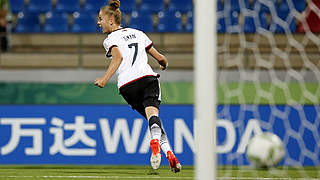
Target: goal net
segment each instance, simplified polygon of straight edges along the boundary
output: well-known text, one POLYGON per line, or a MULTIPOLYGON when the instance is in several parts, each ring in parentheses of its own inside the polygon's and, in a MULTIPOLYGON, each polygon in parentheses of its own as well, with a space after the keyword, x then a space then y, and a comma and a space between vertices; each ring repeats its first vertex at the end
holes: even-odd
POLYGON ((218 179, 224 177, 239 179, 262 179, 266 178, 279 179, 298 179, 305 178, 316 179, 320 177, 320 84, 320 27, 320 0, 218 0, 217 24, 218 40, 217 44, 218 60, 218 75, 217 146, 218 179), (272 132, 279 136, 285 147, 285 156, 278 166, 270 169, 266 172, 253 169, 245 154, 249 139, 260 132, 272 132), (240 171, 234 170, 234 164, 240 171))

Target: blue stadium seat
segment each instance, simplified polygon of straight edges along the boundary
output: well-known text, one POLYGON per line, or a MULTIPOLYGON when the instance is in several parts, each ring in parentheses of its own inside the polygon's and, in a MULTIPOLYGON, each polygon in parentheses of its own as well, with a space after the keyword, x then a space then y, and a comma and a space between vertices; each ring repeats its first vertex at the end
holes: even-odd
POLYGON ((128 25, 127 23, 126 25, 124 14, 122 12, 121 25, 123 27, 127 27, 128 25))
POLYGON ((10 8, 11 12, 14 14, 16 14, 23 11, 25 6, 25 4, 24 0, 9 0, 10 8))
POLYGON ((229 12, 229 16, 225 17, 226 23, 226 32, 231 33, 239 33, 241 30, 239 26, 239 12, 236 10, 229 12))
POLYGON ((292 0, 293 3, 296 10, 300 12, 303 12, 305 10, 306 6, 306 1, 304 0, 292 0))
POLYGON ((186 32, 193 32, 194 28, 194 22, 193 15, 193 11, 188 11, 187 14, 187 19, 188 17, 187 21, 185 25, 183 25, 183 31, 186 32))
POLYGON ((77 12, 80 10, 80 4, 79 0, 58 0, 57 4, 56 5, 56 11, 61 13, 62 12, 70 13, 77 12))
POLYGON ((239 0, 225 0, 224 4, 224 8, 229 10, 232 11, 238 11, 238 12, 240 11, 240 7, 239 0))
POLYGON ((253 10, 256 2, 256 0, 254 0, 251 2, 248 1, 250 0, 244 0, 244 7, 248 9, 253 10))
MULTIPOLYGON (((295 33, 296 31, 296 26, 295 17, 292 16, 294 15, 291 15, 289 11, 287 12, 278 11, 278 15, 282 20, 286 21, 287 24, 290 32, 295 33)), ((281 25, 277 24, 276 29, 274 31, 276 33, 285 33, 285 28, 280 26, 281 25)), ((274 21, 273 23, 275 23, 274 21)), ((273 29, 271 30, 273 31, 273 29)))
POLYGON ((267 20, 268 13, 264 12, 260 12, 259 15, 260 27, 266 30, 268 30, 268 25, 269 27, 267 20))
POLYGON ((256 0, 258 1, 255 1, 254 5, 254 9, 257 11, 265 13, 270 13, 271 11, 270 7, 271 8, 273 7, 276 11, 278 6, 277 4, 277 0, 272 0, 262 1, 256 0))
POLYGON ((67 32, 69 31, 68 26, 68 15, 64 13, 54 13, 50 12, 46 14, 46 20, 44 28, 44 32, 49 33, 62 33, 67 32))
MULTIPOLYGON (((289 32, 293 32, 292 33, 296 32, 296 25, 294 16, 287 12, 283 12, 279 10, 278 10, 276 19, 275 17, 271 17, 271 20, 270 25, 266 25, 266 27, 262 27, 265 29, 274 33, 286 33, 285 28, 289 28, 289 32), (287 24, 284 26, 281 25, 281 20, 285 22, 287 24)), ((267 24, 267 17, 266 17, 268 13, 263 14, 262 12, 263 15, 261 15, 261 20, 263 24, 267 24)))
MULTIPOLYGON (((83 11, 98 13, 101 7, 105 5, 106 5, 106 1, 104 0, 86 0, 86 1, 83 8, 85 10, 83 11)), ((122 0, 121 2, 121 7, 122 5, 122 0)))
POLYGON ((145 11, 150 11, 154 13, 158 13, 157 12, 165 10, 165 5, 163 0, 142 0, 142 2, 140 6, 140 10, 145 11))
POLYGON ((281 11, 280 7, 277 11, 277 16, 282 19, 285 20, 288 16, 290 14, 290 10, 288 9, 282 9, 281 11))
POLYGON ((254 22, 254 18, 249 16, 247 16, 244 18, 243 31, 245 33, 255 33, 256 31, 256 27, 254 22))
POLYGON ((152 32, 154 31, 152 19, 152 15, 151 12, 147 11, 133 11, 131 14, 131 19, 129 24, 129 28, 130 27, 141 30, 145 32, 152 32))
POLYGON ((182 30, 181 13, 178 11, 170 11, 164 12, 162 11, 158 13, 159 21, 158 28, 158 32, 181 32, 182 30))
POLYGON ((193 32, 194 30, 193 16, 192 16, 190 17, 189 17, 186 25, 183 30, 183 31, 188 32, 193 32))
POLYGON ((277 9, 278 12, 282 12, 285 13, 283 12, 289 13, 290 11, 290 10, 287 0, 282 0, 280 3, 278 8, 277 9))
POLYGON ((137 9, 137 5, 135 0, 121 0, 120 10, 123 12, 127 13, 131 13, 132 11, 136 11, 137 9))
POLYGON ((221 0, 218 0, 217 3, 217 11, 223 11, 224 8, 222 3, 221 0))
POLYGON ((184 1, 178 0, 170 0, 169 9, 173 11, 178 11, 185 12, 192 11, 193 9, 193 4, 192 0, 182 0, 184 1))
POLYGON ((15 27, 15 32, 20 33, 36 33, 41 31, 40 28, 40 22, 38 14, 30 13, 24 13, 20 12, 18 15, 18 19, 16 29, 15 27))
MULTIPOLYGON (((270 26, 270 31, 276 33, 285 33, 286 31, 285 32, 285 27, 280 26, 280 25, 275 22, 272 22, 270 26)), ((289 27, 289 32, 294 33, 296 32, 296 25, 294 20, 291 20, 288 25, 289 27)))
POLYGON ((226 27, 225 18, 223 17, 218 17, 217 24, 217 32, 220 33, 225 33, 226 31, 226 27))
POLYGON ((76 12, 74 13, 73 14, 73 21, 72 32, 77 33, 96 33, 98 29, 97 25, 95 20, 96 20, 94 16, 92 14, 85 12, 82 13, 76 12))
POLYGON ((51 11, 52 7, 52 1, 50 0, 30 0, 28 6, 28 11, 32 13, 45 13, 51 11))

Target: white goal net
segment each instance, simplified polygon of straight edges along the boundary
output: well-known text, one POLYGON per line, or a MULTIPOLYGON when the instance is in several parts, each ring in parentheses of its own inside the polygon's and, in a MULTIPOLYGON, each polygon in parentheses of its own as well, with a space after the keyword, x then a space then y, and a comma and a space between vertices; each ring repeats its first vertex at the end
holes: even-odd
POLYGON ((306 178, 315 179, 320 178, 320 71, 320 5, 319 0, 218 0, 217 24, 218 38, 217 48, 218 56, 218 109, 217 113, 218 119, 217 124, 218 154, 218 179, 222 177, 245 179, 297 179, 306 178), (250 137, 261 132, 272 132, 278 135, 284 143, 285 149, 285 154, 284 158, 277 167, 272 168, 267 171, 253 169, 245 155, 245 151, 250 137), (239 167, 239 171, 230 164, 239 167))

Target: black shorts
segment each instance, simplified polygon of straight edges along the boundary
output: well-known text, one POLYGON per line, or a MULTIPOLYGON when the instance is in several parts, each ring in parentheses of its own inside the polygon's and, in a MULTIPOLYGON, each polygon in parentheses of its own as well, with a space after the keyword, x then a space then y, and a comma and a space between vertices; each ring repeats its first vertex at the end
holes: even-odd
POLYGON ((146 76, 123 86, 119 89, 120 93, 122 96, 131 107, 136 110, 143 116, 146 118, 145 108, 149 106, 151 106, 155 107, 159 109, 159 106, 161 102, 161 92, 158 77, 154 76, 146 76))

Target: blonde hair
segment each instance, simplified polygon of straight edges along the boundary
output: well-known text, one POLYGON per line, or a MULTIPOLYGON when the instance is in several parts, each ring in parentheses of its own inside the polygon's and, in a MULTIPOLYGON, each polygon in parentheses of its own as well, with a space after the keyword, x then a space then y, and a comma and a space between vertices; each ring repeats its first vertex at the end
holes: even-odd
POLYGON ((118 0, 110 0, 109 3, 109 5, 104 6, 100 9, 102 12, 110 17, 114 16, 115 22, 116 24, 121 25, 121 19, 122 17, 120 9, 119 10, 120 5, 120 1, 118 0))

